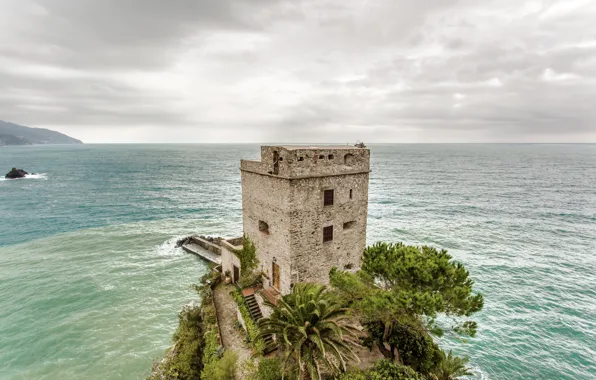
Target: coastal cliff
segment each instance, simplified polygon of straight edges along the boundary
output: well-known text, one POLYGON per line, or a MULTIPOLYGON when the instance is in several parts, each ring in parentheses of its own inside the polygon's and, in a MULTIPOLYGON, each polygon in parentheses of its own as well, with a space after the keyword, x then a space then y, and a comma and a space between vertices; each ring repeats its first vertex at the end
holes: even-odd
POLYGON ((56 131, 42 128, 33 128, 20 125, 0 120, 0 146, 17 145, 50 144, 81 144, 84 142, 56 131))
POLYGON ((202 285, 194 286, 201 300, 201 304, 185 306, 179 313, 179 324, 173 336, 174 345, 165 351, 164 358, 155 360, 147 380, 198 380, 212 377, 207 375, 218 370, 221 353, 221 346, 218 323, 214 304, 212 286, 218 285, 219 272, 212 272, 205 275, 201 281, 202 285))

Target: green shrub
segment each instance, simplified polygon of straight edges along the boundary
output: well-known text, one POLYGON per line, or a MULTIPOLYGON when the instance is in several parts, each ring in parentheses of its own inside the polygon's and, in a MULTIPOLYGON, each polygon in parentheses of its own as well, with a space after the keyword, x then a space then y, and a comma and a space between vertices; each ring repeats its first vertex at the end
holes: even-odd
POLYGON ((242 244, 243 248, 239 250, 234 250, 233 253, 238 257, 240 261, 241 269, 242 274, 249 273, 253 272, 258 266, 259 262, 257 258, 256 252, 256 248, 254 244, 248 237, 249 236, 244 235, 242 244))
POLYGON ((338 380, 385 380, 389 379, 400 380, 425 380, 425 377, 415 371, 410 367, 398 364, 388 359, 382 359, 384 360, 377 361, 373 369, 366 371, 362 371, 356 370, 340 375, 338 380))
POLYGON ((202 361, 204 344, 203 335, 203 320, 201 307, 197 306, 188 306, 183 308, 179 314, 179 325, 174 335, 175 345, 171 352, 167 354, 164 360, 154 364, 152 374, 147 378, 150 380, 156 379, 165 380, 196 380, 200 379, 200 374, 203 367, 202 361))
POLYGON ((259 380, 281 380, 283 372, 282 368, 282 364, 280 360, 276 358, 264 358, 259 362, 257 374, 259 380))
POLYGON ((204 334, 204 340, 205 344, 204 346, 203 361, 203 365, 206 366, 210 363, 217 361, 219 358, 219 349, 218 332, 217 328, 212 328, 204 334))
POLYGON ((206 365, 202 373, 202 379, 209 380, 234 380, 234 371, 236 367, 238 357, 236 352, 228 350, 227 349, 221 359, 217 360, 206 365))

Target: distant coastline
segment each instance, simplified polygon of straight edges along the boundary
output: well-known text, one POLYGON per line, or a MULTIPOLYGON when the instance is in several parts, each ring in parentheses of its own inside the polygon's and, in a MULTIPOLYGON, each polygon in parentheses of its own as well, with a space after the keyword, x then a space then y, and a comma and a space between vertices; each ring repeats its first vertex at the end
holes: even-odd
POLYGON ((32 128, 0 120, 0 146, 17 146, 51 144, 83 144, 82 141, 53 130, 38 128, 32 128))

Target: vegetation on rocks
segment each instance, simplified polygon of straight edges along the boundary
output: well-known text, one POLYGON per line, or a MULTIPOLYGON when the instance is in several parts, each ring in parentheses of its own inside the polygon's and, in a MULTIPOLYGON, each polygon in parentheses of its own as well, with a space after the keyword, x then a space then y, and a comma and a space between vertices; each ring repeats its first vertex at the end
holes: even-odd
POLYGON ((201 379, 208 380, 234 380, 234 372, 236 367, 238 354, 231 350, 227 350, 221 358, 206 365, 202 373, 201 379))
POLYGON ((433 370, 430 377, 434 380, 454 380, 458 379, 463 376, 468 376, 472 375, 470 368, 467 367, 468 359, 466 358, 461 358, 453 355, 451 349, 448 353, 442 352, 442 359, 439 364, 433 370))
MULTIPOLYGON (((448 333, 464 342, 464 336, 474 336, 478 326, 470 317, 483 308, 483 295, 473 292, 473 282, 463 265, 454 261, 447 251, 424 246, 419 247, 396 244, 378 243, 364 250, 361 269, 355 273, 333 269, 330 274, 331 287, 308 283, 298 283, 274 305, 265 301, 273 313, 255 324, 239 289, 229 292, 238 306, 247 330, 247 339, 252 346, 253 358, 244 361, 240 369, 247 380, 319 380, 324 379, 347 380, 455 380, 471 374, 467 360, 442 351, 434 338, 448 333), (353 349, 360 345, 377 349, 386 357, 367 370, 354 369, 353 365, 359 360, 353 349), (264 337, 273 336, 278 349, 276 357, 262 358, 264 337)), ((180 314, 180 324, 174 336, 176 343, 163 360, 155 365, 149 380, 187 380, 204 379, 227 380, 233 378, 238 355, 232 349, 224 352, 219 345, 219 334, 211 287, 219 283, 219 274, 207 274, 203 282, 208 285, 196 287, 203 301, 202 307, 187 307, 180 314)), ((253 244, 245 237, 241 258, 242 271, 248 282, 258 264, 253 244)))
POLYGON ((173 337, 175 344, 166 354, 164 359, 155 363, 151 374, 146 380, 192 380, 201 379, 200 375, 203 368, 203 360, 202 362, 204 343, 204 320, 200 306, 189 306, 182 309, 179 315, 179 325, 173 337))
POLYGON ((424 376, 418 373, 408 366, 398 364, 390 360, 386 359, 376 362, 374 368, 364 371, 354 370, 339 376, 337 380, 386 380, 390 379, 397 380, 427 380, 424 376))
MULTIPOLYGON (((483 308, 483 295, 473 293, 473 282, 463 264, 453 261, 447 251, 425 246, 419 247, 401 244, 377 243, 364 251, 361 269, 356 274, 333 269, 330 274, 330 280, 342 302, 364 326, 367 336, 362 342, 369 347, 376 346, 385 357, 401 365, 406 365, 431 379, 440 378, 437 374, 448 368, 445 361, 454 360, 452 356, 444 355, 432 338, 450 332, 460 339, 465 336, 475 336, 477 324, 468 318, 483 308), (448 325, 435 322, 440 314, 448 325)), ((457 373, 448 378, 454 379, 463 375, 457 373)))
POLYGON ((271 358, 260 358, 257 364, 254 360, 250 360, 245 363, 246 372, 247 376, 246 376, 245 380, 283 380, 284 375, 282 364, 279 358, 275 357, 271 358))
POLYGON ((179 325, 173 337, 174 345, 166 354, 163 359, 154 363, 152 371, 147 380, 174 380, 229 379, 221 368, 231 362, 229 355, 224 363, 219 363, 223 361, 222 354, 223 350, 219 343, 219 333, 215 308, 213 304, 213 293, 210 286, 213 282, 214 277, 212 273, 207 273, 200 281, 205 285, 193 285, 200 296, 202 301, 200 305, 185 306, 179 314, 179 325))

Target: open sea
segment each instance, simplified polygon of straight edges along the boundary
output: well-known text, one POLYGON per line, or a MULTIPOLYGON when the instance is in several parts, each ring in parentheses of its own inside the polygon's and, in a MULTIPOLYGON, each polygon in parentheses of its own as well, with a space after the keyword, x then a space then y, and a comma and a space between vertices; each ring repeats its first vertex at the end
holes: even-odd
MULTIPOLYGON (((40 174, 21 180, 0 180, 0 380, 141 379, 149 373, 152 361, 161 356, 170 343, 181 307, 197 299, 190 287, 208 269, 202 261, 173 247, 177 238, 196 233, 237 237, 242 231, 239 159, 258 159, 259 145, 76 145, 12 147, 0 148, 0 175, 15 167, 40 174)), ((465 343, 445 339, 441 343, 458 354, 468 355, 477 379, 596 379, 596 145, 372 145, 368 243, 382 240, 431 245, 447 249, 469 269, 479 291, 485 294, 485 309, 476 316, 480 333, 465 343)))

